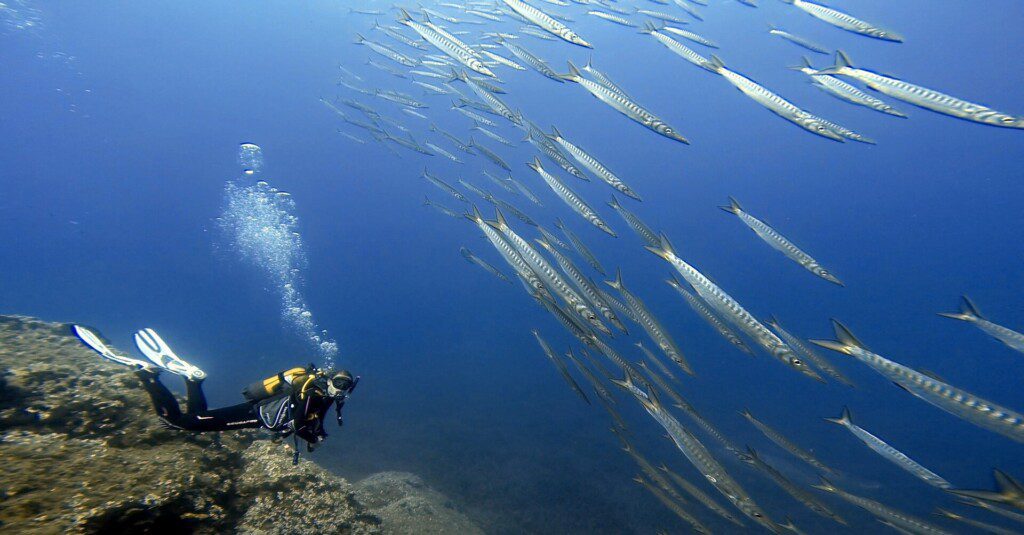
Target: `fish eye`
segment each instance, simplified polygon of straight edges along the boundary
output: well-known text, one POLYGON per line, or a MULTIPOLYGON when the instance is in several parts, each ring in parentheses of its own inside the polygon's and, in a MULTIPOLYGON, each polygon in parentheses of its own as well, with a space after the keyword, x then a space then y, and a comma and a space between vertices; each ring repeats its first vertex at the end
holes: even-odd
POLYGON ((761 513, 755 512, 753 513, 752 513, 754 517, 759 518, 761 518, 763 515, 761 513))
POLYGON ((799 359, 792 359, 791 363, 795 366, 802 366, 803 364, 803 362, 799 359))

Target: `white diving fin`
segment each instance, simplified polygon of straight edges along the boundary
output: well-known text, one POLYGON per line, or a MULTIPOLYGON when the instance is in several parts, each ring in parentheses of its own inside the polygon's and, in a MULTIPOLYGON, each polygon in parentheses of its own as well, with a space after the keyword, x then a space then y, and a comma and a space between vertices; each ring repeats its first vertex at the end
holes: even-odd
POLYGON ((203 380, 207 376, 201 369, 186 362, 176 355, 171 349, 153 329, 145 328, 135 333, 134 339, 138 348, 148 359, 161 368, 173 373, 195 381, 203 380))
POLYGON ((106 359, 122 365, 139 368, 151 368, 149 363, 129 357, 115 354, 99 337, 97 333, 87 328, 77 325, 72 325, 72 332, 86 345, 101 356, 106 359))

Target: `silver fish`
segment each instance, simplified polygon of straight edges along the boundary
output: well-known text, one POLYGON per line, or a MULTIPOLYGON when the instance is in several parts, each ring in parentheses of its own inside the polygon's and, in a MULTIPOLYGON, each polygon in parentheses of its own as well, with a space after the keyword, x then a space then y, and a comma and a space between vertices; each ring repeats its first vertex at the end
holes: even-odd
POLYGON ((459 41, 445 36, 433 27, 413 21, 408 13, 403 8, 398 22, 412 29, 429 43, 448 56, 474 71, 492 77, 496 76, 474 52, 459 41))
POLYGON ((517 190, 505 179, 500 178, 493 175, 489 172, 485 170, 483 173, 486 177, 501 188, 512 194, 518 195, 517 190))
POLYGON ((652 484, 647 480, 640 476, 635 476, 634 481, 641 485, 654 495, 658 500, 675 514, 690 525, 695 533, 711 534, 710 529, 704 525, 701 521, 684 509, 678 502, 670 497, 662 490, 652 484))
POLYGON ((688 140, 677 132, 674 128, 667 124, 632 100, 620 93, 616 92, 601 84, 584 78, 576 66, 569 62, 569 74, 562 76, 567 80, 575 82, 583 87, 594 96, 629 118, 635 121, 658 134, 683 143, 689 144, 688 140))
POLYGON ((779 37, 806 49, 817 53, 826 54, 831 53, 828 49, 809 40, 773 26, 769 24, 769 34, 775 36, 779 37))
POLYGON ((979 310, 966 295, 961 297, 959 313, 938 313, 941 316, 967 322, 972 324, 985 333, 1003 343, 1008 347, 1016 351, 1024 353, 1024 334, 1012 330, 989 321, 983 317, 979 310))
POLYGON ((670 380, 678 382, 678 380, 668 367, 651 351, 647 347, 643 345, 642 341, 637 341, 634 345, 642 351, 646 360, 655 363, 661 373, 670 379, 670 380))
POLYGON ((553 80, 563 83, 564 81, 558 73, 556 72, 542 60, 522 47, 503 38, 497 41, 516 57, 529 65, 543 75, 553 80))
POLYGON ((543 256, 525 239, 520 236, 508 225, 500 211, 496 210, 497 220, 488 223, 500 232, 513 245, 535 273, 544 281, 545 285, 559 295, 572 309, 577 314, 589 323, 593 327, 606 334, 611 333, 587 303, 543 256))
POLYGON ((783 435, 771 427, 755 418, 748 410, 744 410, 741 414, 745 418, 770 440, 778 446, 806 463, 821 472, 829 474, 836 474, 837 472, 820 461, 811 453, 798 446, 783 435))
POLYGON ((636 9, 636 14, 646 15, 646 16, 664 21, 682 24, 686 24, 688 21, 667 13, 643 9, 636 9))
POLYGON ((415 79, 412 83, 419 86, 423 88, 429 92, 438 95, 445 95, 449 94, 449 91, 443 88, 424 82, 415 79))
POLYGON ((496 62, 514 69, 517 70, 525 71, 526 67, 523 66, 516 62, 504 57, 489 51, 484 50, 480 53, 490 58, 496 62))
POLYGON ((512 111, 510 107, 468 76, 466 72, 454 73, 452 74, 468 85, 490 108, 503 117, 515 124, 522 125, 522 118, 520 114, 512 111))
POLYGON ((760 344, 769 354, 792 369, 818 381, 824 381, 818 374, 798 357, 794 353, 785 343, 756 319, 737 301, 696 269, 678 257, 666 238, 662 236, 661 245, 657 247, 647 247, 647 249, 669 262, 677 271, 698 293, 712 309, 760 344))
POLYGON ((886 521, 898 528, 920 535, 951 535, 950 532, 944 530, 937 526, 932 525, 922 520, 873 500, 852 494, 838 488, 829 481, 822 477, 819 484, 813 487, 836 495, 847 501, 864 509, 876 517, 886 521))
POLYGON ((673 276, 665 282, 671 286, 684 298, 690 307, 708 323, 724 338, 732 345, 745 353, 753 355, 752 351, 734 331, 709 309, 706 303, 699 297, 693 294, 683 287, 683 284, 673 276))
POLYGON ((585 181, 589 181, 589 179, 580 169, 575 166, 563 152, 561 148, 553 142, 535 125, 531 121, 528 124, 526 141, 532 144, 550 159, 570 174, 585 181))
POLYGON ((971 505, 976 505, 1018 522, 1024 522, 1021 515, 996 506, 995 504, 1009 506, 1019 510, 1024 509, 1024 485, 1012 477, 997 469, 993 469, 993 475, 999 491, 951 489, 950 492, 963 497, 972 499, 971 505))
POLYGON ((650 23, 646 23, 644 28, 641 32, 652 36, 671 51, 693 64, 702 68, 706 68, 709 60, 686 46, 667 35, 650 23))
POLYGON ((422 176, 440 189, 458 200, 462 202, 468 202, 465 196, 449 184, 439 177, 430 173, 425 167, 422 174, 422 176))
POLYGON ((902 42, 903 38, 898 34, 829 7, 804 0, 781 0, 785 3, 791 4, 814 17, 827 23, 845 30, 878 39, 897 42, 902 42))
POLYGON ((744 526, 744 524, 727 510, 719 504, 710 496, 698 487, 670 469, 666 465, 662 464, 660 469, 667 474, 676 485, 711 511, 723 518, 739 526, 744 526))
POLYGON ((826 359, 804 343, 801 339, 797 337, 785 330, 774 316, 768 318, 768 324, 783 340, 788 345, 796 352, 830 377, 847 386, 854 387, 855 385, 848 379, 826 359))
POLYGON ((553 352, 548 344, 540 335, 538 331, 535 329, 531 331, 534 335, 546 356, 552 363, 566 382, 575 393, 589 405, 590 401, 589 399, 569 372, 564 362, 553 352))
POLYGON ((641 300, 624 287, 621 276, 621 272, 617 271, 615 281, 605 281, 610 286, 620 292, 626 303, 640 321, 638 322, 651 339, 663 352, 670 359, 677 364, 689 375, 696 375, 684 355, 682 351, 660 323, 647 308, 641 300))
POLYGON ((897 117, 906 118, 907 116, 881 100, 834 76, 818 74, 818 70, 813 68, 808 58, 804 57, 801 65, 792 68, 810 76, 813 86, 839 99, 897 117))
POLYGON ((636 24, 629 20, 623 17, 598 10, 592 10, 587 12, 588 15, 594 16, 613 23, 628 27, 636 27, 636 24))
POLYGON ((612 200, 607 204, 616 211, 636 234, 648 245, 655 246, 660 244, 660 239, 656 233, 633 213, 621 205, 613 195, 612 200))
POLYGON ((738 509, 754 521, 773 533, 778 533, 776 526, 738 483, 731 476, 696 436, 680 424, 669 412, 664 409, 656 399, 652 400, 634 396, 657 423, 661 425, 678 448, 702 475, 738 509))
POLYGON ((375 20, 373 28, 411 47, 422 50, 427 50, 427 47, 421 43, 406 36, 401 33, 394 28, 381 26, 375 20))
POLYGON ((552 134, 546 136, 560 145, 578 162, 585 168, 615 189, 628 196, 637 200, 643 200, 617 176, 608 169, 599 161, 581 148, 565 139, 556 127, 552 127, 552 134))
POLYGON ((373 51, 387 58, 406 66, 415 67, 418 63, 411 58, 385 45, 368 40, 362 35, 357 33, 357 39, 356 44, 364 45, 368 47, 373 51))
POLYGON ((457 163, 461 164, 465 163, 463 161, 450 152, 433 143, 430 142, 426 142, 423 144, 435 152, 457 163))
POLYGON ((498 155, 489 149, 475 142, 471 136, 468 144, 477 150, 496 165, 507 171, 511 171, 511 167, 498 155))
POLYGON ((560 219, 556 219, 555 222, 556 227, 563 231, 575 250, 597 271, 603 275, 607 274, 604 269, 596 257, 584 243, 569 229, 565 226, 560 219))
MULTIPOLYGON (((366 63, 366 64, 391 75, 399 78, 406 79, 407 77, 404 73, 389 65, 385 65, 377 62, 369 58, 366 63)), ((373 95, 377 92, 357 89, 361 93, 369 95, 373 95)))
POLYGON ((521 0, 500 0, 506 5, 522 17, 543 30, 567 42, 589 48, 593 48, 588 42, 583 39, 572 30, 546 13, 535 7, 521 0))
POLYGON ((656 29, 659 31, 671 33, 679 36, 696 43, 712 48, 718 48, 718 45, 714 42, 698 34, 679 28, 666 25, 656 29))
MULTIPOLYGON (((532 191, 523 184, 511 177, 511 174, 508 178, 509 182, 525 197, 538 206, 544 206, 532 191)), ((561 247, 566 247, 564 243, 556 239, 552 242, 561 247)), ((552 241, 550 237, 548 241, 552 241)))
POLYGON ((489 273, 506 282, 511 283, 511 281, 499 270, 489 263, 473 254, 467 247, 460 247, 460 254, 469 262, 479 266, 489 273))
POLYGON ((866 84, 870 88, 916 106, 942 114, 973 122, 1009 128, 1024 128, 1024 116, 1016 116, 995 111, 990 108, 911 83, 852 67, 849 56, 839 49, 836 53, 836 66, 819 71, 816 74, 849 76, 866 84))
POLYGON ((599 379, 595 376, 591 370, 587 367, 578 359, 570 348, 565 355, 577 368, 584 376, 591 385, 595 392, 597 392, 599 397, 612 404, 615 403, 613 396, 599 379))
POLYGON ((823 267, 814 259, 799 248, 769 225, 757 218, 744 211, 737 201, 729 196, 730 205, 720 207, 723 211, 737 215, 741 221, 757 234, 763 241, 812 273, 839 286, 843 286, 842 282, 823 267))
POLYGON ((1019 535, 1019 532, 972 519, 964 516, 944 509, 938 508, 935 514, 942 517, 958 521, 981 532, 997 535, 1019 535))
POLYGON ((836 320, 832 320, 837 340, 811 340, 812 343, 852 356, 917 397, 951 414, 990 431, 998 433, 1015 441, 1024 443, 1024 414, 1000 406, 932 377, 867 350, 859 340, 844 326, 836 320))
POLYGON ((775 468, 763 460, 753 449, 748 446, 747 451, 740 459, 758 469, 789 495, 813 512, 823 517, 828 518, 844 526, 848 524, 844 519, 835 513, 813 495, 790 480, 775 468))
POLYGON ((723 76, 727 81, 753 100, 779 116, 814 134, 837 141, 842 142, 844 138, 822 122, 819 118, 805 112, 780 96, 742 75, 725 67, 724 63, 717 56, 712 55, 705 67, 723 76))
POLYGON ((347 138, 359 144, 364 144, 367 142, 366 141, 358 137, 348 133, 339 130, 338 133, 347 138))
POLYGON ((502 234, 485 221, 474 205, 472 214, 466 214, 466 218, 473 222, 483 233, 503 258, 524 282, 532 294, 542 301, 545 295, 550 300, 550 294, 546 286, 523 258, 516 248, 505 239, 502 234))
POLYGON ((430 131, 440 133, 448 139, 461 150, 469 154, 476 154, 468 144, 464 143, 452 134, 441 129, 432 123, 430 126, 430 131))
POLYGON ((871 449, 887 460, 898 466, 916 477, 935 487, 945 490, 951 489, 952 485, 946 480, 918 463, 884 441, 853 422, 851 413, 845 406, 840 418, 825 418, 826 421, 842 426, 871 449))
POLYGON ((498 134, 484 128, 480 124, 476 124, 471 128, 481 133, 495 141, 507 146, 515 146, 513 143, 498 134))
POLYGON ((425 196, 424 195, 424 200, 423 205, 428 206, 433 208, 439 212, 450 217, 461 219, 462 215, 447 207, 443 205, 434 202, 425 196))
POLYGON ((469 110, 464 106, 453 104, 451 108, 452 109, 462 114, 474 122, 485 124, 493 127, 497 127, 497 123, 486 118, 469 110))
POLYGON ((535 157, 534 162, 528 164, 531 168, 537 172, 541 177, 556 194, 561 199, 571 208, 590 223, 605 232, 614 237, 616 235, 604 222, 600 217, 582 198, 555 176, 547 172, 543 167, 539 159, 535 157))
POLYGON ((595 284, 579 270, 571 260, 545 239, 536 239, 537 243, 550 253, 555 259, 564 274, 571 279, 590 304, 599 311, 606 320, 622 331, 626 330, 608 303, 606 303, 598 291, 595 284))

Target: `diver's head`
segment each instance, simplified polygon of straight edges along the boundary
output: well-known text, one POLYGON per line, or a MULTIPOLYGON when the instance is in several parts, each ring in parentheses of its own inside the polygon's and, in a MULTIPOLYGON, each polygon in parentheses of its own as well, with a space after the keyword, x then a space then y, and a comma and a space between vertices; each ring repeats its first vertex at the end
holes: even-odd
POLYGON ((336 371, 330 370, 327 374, 327 393, 329 397, 336 398, 343 397, 349 393, 354 386, 354 380, 352 374, 346 370, 340 370, 336 371))

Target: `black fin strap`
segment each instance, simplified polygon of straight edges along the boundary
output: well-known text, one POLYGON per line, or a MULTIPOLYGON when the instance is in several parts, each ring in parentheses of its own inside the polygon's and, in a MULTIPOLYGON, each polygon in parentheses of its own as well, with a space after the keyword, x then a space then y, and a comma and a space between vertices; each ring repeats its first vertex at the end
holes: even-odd
POLYGON ((293 466, 297 465, 299 460, 300 453, 299 446, 299 438, 297 433, 293 434, 294 445, 293 466))

